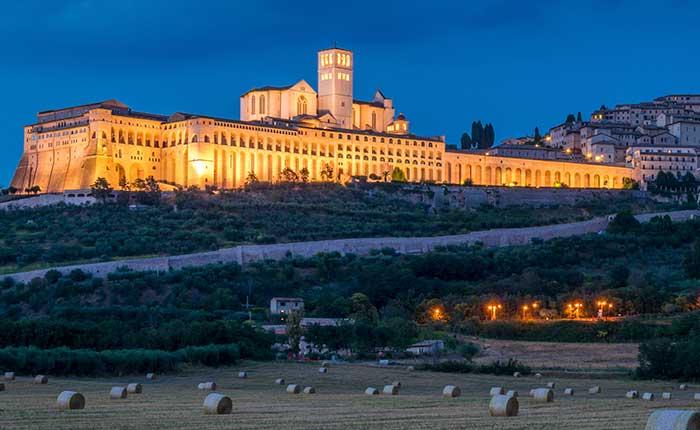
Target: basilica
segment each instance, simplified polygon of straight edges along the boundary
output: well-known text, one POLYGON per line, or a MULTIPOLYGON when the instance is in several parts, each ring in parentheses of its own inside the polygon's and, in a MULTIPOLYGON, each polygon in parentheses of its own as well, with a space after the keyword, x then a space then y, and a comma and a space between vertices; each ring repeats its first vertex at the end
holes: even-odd
POLYGON ((252 89, 240 96, 240 120, 179 112, 168 115, 139 112, 116 100, 112 100, 37 113, 36 123, 24 127, 24 150, 10 185, 22 191, 37 185, 43 192, 86 189, 99 177, 104 177, 114 186, 152 176, 161 183, 176 186, 213 186, 224 189, 240 187, 253 176, 260 181, 279 182, 282 170, 307 171, 309 180, 347 180, 354 176, 385 178, 397 168, 409 182, 431 181, 435 183, 545 187, 559 186, 602 188, 621 188, 624 178, 635 178, 635 170, 622 166, 498 155, 498 151, 463 151, 447 148, 443 136, 419 136, 411 133, 409 120, 400 111, 397 115, 392 99, 377 90, 370 100, 358 100, 353 97, 354 52, 336 47, 317 52, 317 91, 304 79, 288 86, 263 86, 252 89))

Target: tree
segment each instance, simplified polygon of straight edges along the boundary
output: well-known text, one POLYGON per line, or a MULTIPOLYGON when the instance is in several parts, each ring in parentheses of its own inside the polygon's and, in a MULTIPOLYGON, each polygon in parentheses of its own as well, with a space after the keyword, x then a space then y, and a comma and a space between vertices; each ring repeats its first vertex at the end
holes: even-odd
POLYGON ((102 201, 104 204, 113 191, 113 189, 107 180, 103 177, 98 177, 95 182, 91 186, 91 192, 94 198, 102 201))
POLYGON ((622 188, 628 190, 638 190, 639 188, 639 184, 636 180, 626 177, 624 178, 623 179, 623 184, 622 188))
POLYGON ((482 136, 482 140, 480 148, 486 149, 487 148, 491 148, 495 142, 495 132, 493 127, 491 123, 487 123, 484 128, 482 136))
POLYGON ((397 182, 405 182, 406 180, 405 174, 402 169, 398 167, 394 167, 394 168, 391 174, 392 180, 392 181, 397 182))
POLYGON ((252 187, 256 185, 259 181, 257 177, 254 172, 250 171, 246 177, 245 182, 245 186, 248 187, 252 187))
POLYGON ((137 190, 135 198, 138 203, 148 205, 154 205, 160 202, 161 195, 161 191, 157 182, 153 176, 149 176, 144 180, 139 178, 134 182, 133 187, 137 190))
POLYGON ((320 173, 321 178, 326 181, 332 181, 334 178, 333 172, 333 168, 330 164, 326 163, 325 163, 320 173))
POLYGON ((609 224, 607 230, 611 233, 619 233, 624 234, 628 233, 637 228, 640 224, 639 222, 630 211, 622 211, 617 214, 609 224))
POLYGON ((129 191, 130 189, 130 185, 125 176, 120 176, 119 181, 119 186, 121 190, 125 191, 129 191))
MULTIPOLYGON (((575 116, 573 114, 569 114, 566 119, 565 123, 567 123, 567 124, 575 122, 576 120, 575 116)), ((580 116, 580 113, 579 114, 580 116)))
POLYGON ((383 170, 382 173, 382 177, 384 182, 388 182, 388 178, 389 178, 392 172, 388 170, 383 170))
POLYGON ((483 131, 483 127, 480 120, 479 122, 473 122, 472 125, 472 131, 471 136, 474 146, 481 148, 482 143, 481 145, 483 131))
POLYGON ((27 187, 25 190, 25 192, 29 193, 38 194, 41 190, 40 186, 36 185, 35 185, 31 187, 27 187))
POLYGON ((360 321, 372 323, 376 323, 378 319, 378 313, 376 308, 365 294, 357 292, 353 294, 350 299, 351 301, 351 312, 350 317, 356 321, 360 321))
POLYGON ((303 183, 308 183, 309 181, 310 171, 305 167, 300 170, 299 175, 300 178, 303 183))
POLYGON ((542 138, 541 137, 538 127, 536 126, 535 128, 533 140, 534 143, 537 144, 541 143, 542 138))
POLYGON ((463 149, 470 149, 472 145, 472 141, 470 135, 466 132, 462 134, 460 141, 460 148, 463 149))
POLYGON ((577 116, 576 121, 579 122, 583 122, 582 117, 582 115, 580 111, 577 114, 577 116))
POLYGON ((301 339, 303 335, 303 328, 301 325, 301 323, 303 316, 301 311, 291 311, 288 317, 286 325, 287 334, 288 338, 288 342, 291 350, 294 355, 298 355, 300 350, 300 345, 301 339))
POLYGON ((690 251, 685 255, 683 262, 683 267, 688 277, 694 279, 700 279, 700 242, 696 241, 692 246, 690 251))
POLYGON ((280 173, 282 180, 286 182, 296 182, 300 179, 299 178, 298 174, 288 167, 285 167, 280 173))
POLYGON ((8 192, 11 194, 15 194, 19 191, 16 187, 12 186, 11 185, 8 189, 8 192))

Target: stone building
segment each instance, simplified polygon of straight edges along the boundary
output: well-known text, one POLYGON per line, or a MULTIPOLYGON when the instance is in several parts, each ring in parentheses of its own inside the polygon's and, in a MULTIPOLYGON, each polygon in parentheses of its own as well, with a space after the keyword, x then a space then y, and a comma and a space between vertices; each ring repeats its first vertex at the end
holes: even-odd
POLYGON ((620 188, 625 177, 636 178, 636 171, 624 166, 612 166, 568 160, 535 159, 446 149, 444 137, 419 136, 411 133, 409 120, 402 113, 396 114, 393 102, 378 89, 370 101, 355 100, 352 93, 354 56, 352 52, 337 47, 318 52, 318 93, 305 79, 286 87, 265 86, 253 89, 240 96, 241 120, 178 112, 167 116, 136 111, 116 100, 40 112, 35 123, 24 127, 24 151, 11 183, 15 188, 23 190, 36 185, 44 192, 86 189, 99 177, 104 177, 114 186, 152 176, 158 181, 179 186, 213 186, 225 189, 240 187, 252 176, 261 181, 279 181, 281 170, 306 171, 310 181, 346 179, 352 176, 383 177, 396 168, 402 170, 408 182, 429 181, 458 184, 468 181, 475 185, 504 185, 546 187, 562 184, 572 187, 599 187, 620 188))

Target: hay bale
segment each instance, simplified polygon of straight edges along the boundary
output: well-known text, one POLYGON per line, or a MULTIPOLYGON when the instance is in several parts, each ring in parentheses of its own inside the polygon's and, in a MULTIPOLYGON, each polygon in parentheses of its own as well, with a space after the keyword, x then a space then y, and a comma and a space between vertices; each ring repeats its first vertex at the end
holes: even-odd
POLYGON ((563 394, 566 396, 573 396, 574 394, 574 389, 572 388, 565 388, 563 394))
POLYGON ((687 388, 687 384, 680 384, 679 386, 679 390, 686 391, 688 387, 687 388))
POLYGON ((141 394, 142 392, 142 385, 139 383, 131 383, 127 385, 127 392, 130 394, 141 394))
POLYGON ((654 394, 649 392, 645 392, 642 397, 643 400, 649 401, 653 401, 655 397, 654 398, 654 394))
POLYGON ((556 386, 555 382, 548 382, 546 385, 547 388, 554 389, 556 386))
POLYGON ((275 380, 275 384, 279 385, 283 385, 285 384, 285 380, 283 378, 279 378, 275 380))
POLYGON ((232 411, 232 401, 230 397, 226 396, 216 393, 210 393, 205 397, 203 404, 203 409, 205 414, 230 414, 232 411))
POLYGON ((397 388, 401 388, 402 386, 401 382, 399 381, 395 381, 391 383, 393 384, 392 385, 396 386, 397 388))
POLYGON ((325 367, 321 367, 318 369, 319 373, 323 374, 327 373, 328 369, 325 367))
POLYGON ((532 397, 534 397, 534 392, 535 394, 536 389, 532 389, 529 391, 529 395, 532 397))
POLYGON ((589 394, 597 394, 601 393, 601 387, 599 386, 596 386, 592 387, 588 390, 589 394))
POLYGON ((157 379, 157 375, 154 373, 147 373, 146 376, 146 380, 151 380, 149 381, 155 380, 157 379))
POLYGON ((247 377, 247 372, 243 371, 240 371, 238 374, 238 378, 242 379, 246 379, 247 377))
POLYGON ((518 415, 519 405, 517 398, 504 395, 496 395, 491 398, 489 405, 489 412, 491 416, 498 417, 509 417, 518 415))
POLYGON ((398 395, 399 391, 399 387, 395 385, 391 384, 393 385, 385 385, 383 388, 382 394, 389 395, 398 395))
POLYGON ((379 361, 379 365, 382 366, 389 366, 389 360, 387 359, 382 359, 380 360, 379 361))
POLYGON ((117 387, 112 387, 110 391, 110 399, 114 400, 117 399, 125 399, 127 396, 127 391, 126 387, 116 386, 117 387))
POLYGON ((215 391, 217 387, 216 383, 214 382, 204 382, 198 384, 198 389, 200 390, 211 391, 215 391))
POLYGON ((513 377, 518 378, 522 376, 521 372, 514 372, 513 377))
POLYGON ((538 373, 537 374, 536 372, 535 377, 539 379, 542 378, 542 374, 538 373))
POLYGON ((303 391, 305 395, 306 394, 315 394, 316 392, 315 388, 310 386, 309 387, 305 387, 303 391))
POLYGON ((645 429, 648 430, 700 430, 700 412, 689 410, 655 410, 649 417, 645 429))
POLYGON ((377 395, 379 394, 379 390, 373 387, 368 387, 367 389, 366 387, 365 394, 368 395, 377 395))
POLYGON ((459 386, 452 385, 448 385, 444 387, 442 394, 443 397, 452 398, 460 397, 461 395, 461 390, 459 386))
POLYGON ((15 379, 15 372, 5 372, 4 375, 4 380, 7 381, 14 381, 15 379))
POLYGON ((629 390, 625 395, 626 398, 629 399, 637 399, 639 398, 639 394, 638 391, 634 390, 629 390))
POLYGON ((515 390, 509 390, 505 395, 510 397, 514 397, 517 398, 518 396, 518 392, 515 390))
POLYGON ((492 387, 489 393, 491 397, 498 395, 504 395, 505 393, 505 389, 502 387, 492 387))
POLYGON ((669 392, 663 392, 662 395, 662 399, 665 400, 671 400, 672 398, 672 394, 669 392))
POLYGON ((326 368, 330 366, 330 362, 328 361, 324 361, 321 363, 321 367, 322 367, 326 368))
POLYGON ((75 410, 84 409, 85 405, 85 398, 82 394, 72 391, 64 391, 59 394, 57 401, 57 405, 58 409, 63 410, 75 410))
POLYGON ((541 402, 553 402, 554 398, 554 393, 552 389, 546 388, 539 388, 534 390, 533 395, 534 400, 541 402))
POLYGON ((289 384, 286 389, 286 392, 290 394, 298 394, 301 392, 301 388, 299 385, 295 384, 289 384))
POLYGON ((33 383, 36 384, 47 384, 48 382, 48 377, 45 375, 36 375, 34 378, 33 383))

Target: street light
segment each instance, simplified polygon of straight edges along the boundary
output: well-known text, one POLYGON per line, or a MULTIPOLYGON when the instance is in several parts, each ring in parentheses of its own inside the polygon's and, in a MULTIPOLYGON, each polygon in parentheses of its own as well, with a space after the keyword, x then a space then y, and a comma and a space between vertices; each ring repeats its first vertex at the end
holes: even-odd
POLYGON ((487 308, 491 313, 491 320, 496 320, 496 314, 497 310, 499 310, 503 307, 499 304, 497 305, 488 305, 487 308))
POLYGON ((578 319, 580 314, 580 310, 583 306, 581 302, 576 302, 572 304, 568 304, 567 307, 568 308, 570 313, 577 319, 578 319))

